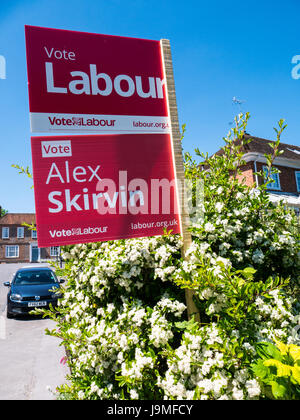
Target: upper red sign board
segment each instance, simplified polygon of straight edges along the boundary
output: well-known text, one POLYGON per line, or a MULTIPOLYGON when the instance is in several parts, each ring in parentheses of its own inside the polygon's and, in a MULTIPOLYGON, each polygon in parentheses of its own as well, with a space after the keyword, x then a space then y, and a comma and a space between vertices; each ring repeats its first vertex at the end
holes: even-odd
POLYGON ((71 136, 35 137, 31 138, 38 243, 39 247, 112 240, 116 239, 162 235, 165 229, 175 234, 180 232, 180 220, 178 212, 171 145, 169 135, 163 134, 136 134, 126 135, 83 135, 71 136))
POLYGON ((31 128, 32 132, 83 131, 126 133, 144 132, 149 133, 166 133, 170 132, 160 42, 156 41, 45 28, 25 26, 31 128))

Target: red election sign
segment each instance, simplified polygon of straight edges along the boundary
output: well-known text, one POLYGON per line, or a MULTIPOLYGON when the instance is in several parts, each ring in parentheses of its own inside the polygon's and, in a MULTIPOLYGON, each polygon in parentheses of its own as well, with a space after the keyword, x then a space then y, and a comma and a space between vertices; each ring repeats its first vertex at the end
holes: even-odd
POLYGON ((160 41, 95 34, 30 26, 25 26, 31 128, 31 132, 82 131, 125 133, 133 132, 169 133, 169 122, 160 41))
POLYGON ((111 135, 90 135, 39 137, 31 137, 38 245, 41 247, 103 241, 127 238, 162 235, 165 229, 175 234, 180 232, 180 220, 178 212, 170 136, 166 134, 131 134, 111 135))

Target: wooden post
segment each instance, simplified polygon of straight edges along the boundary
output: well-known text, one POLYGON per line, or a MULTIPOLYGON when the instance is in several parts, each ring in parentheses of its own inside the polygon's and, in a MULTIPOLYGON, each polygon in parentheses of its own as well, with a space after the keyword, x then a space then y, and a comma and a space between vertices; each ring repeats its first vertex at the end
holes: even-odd
MULTIPOLYGON (((189 222, 189 215, 186 208, 184 194, 185 194, 184 181, 185 180, 181 140, 181 136, 179 123, 175 87, 170 42, 169 40, 163 39, 159 42, 161 43, 162 58, 164 69, 166 90, 169 116, 171 127, 171 137, 174 168, 177 186, 178 204, 180 215, 181 232, 183 240, 182 255, 185 259, 185 254, 192 242, 190 230, 188 230, 189 222)), ((200 323, 200 314, 193 300, 194 290, 186 289, 185 294, 186 298, 187 310, 189 320, 193 314, 195 318, 200 323)))

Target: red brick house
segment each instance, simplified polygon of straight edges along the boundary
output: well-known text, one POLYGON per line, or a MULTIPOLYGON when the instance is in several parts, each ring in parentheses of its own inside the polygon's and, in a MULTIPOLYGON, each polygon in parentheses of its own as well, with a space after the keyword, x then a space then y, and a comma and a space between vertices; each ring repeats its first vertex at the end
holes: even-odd
POLYGON ((8 213, 1 217, 0 218, 0 263, 33 262, 43 262, 52 259, 57 259, 59 256, 59 247, 39 248, 38 249, 36 231, 22 225, 26 223, 30 225, 35 222, 35 214, 31 213, 8 213))
MULTIPOLYGON (((300 147, 288 144, 280 143, 279 149, 284 152, 274 160, 274 167, 279 169, 280 173, 272 175, 274 182, 268 186, 268 190, 271 201, 275 203, 284 200, 288 206, 294 208, 297 214, 299 214, 300 208, 300 147)), ((266 159, 264 154, 272 154, 273 149, 267 144, 275 142, 265 139, 251 136, 248 134, 244 136, 253 140, 243 148, 244 154, 243 158, 246 163, 241 169, 242 173, 241 180, 249 186, 253 186, 254 188, 262 183, 263 179, 254 173, 263 170, 266 165, 266 159)), ((220 149, 217 154, 223 153, 220 149)))

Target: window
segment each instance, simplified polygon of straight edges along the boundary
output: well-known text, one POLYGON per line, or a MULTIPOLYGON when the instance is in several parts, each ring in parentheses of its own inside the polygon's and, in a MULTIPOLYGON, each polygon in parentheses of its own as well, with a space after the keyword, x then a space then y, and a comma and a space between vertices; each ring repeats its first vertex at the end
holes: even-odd
MULTIPOLYGON (((279 173, 273 173, 275 174, 271 174, 271 178, 273 181, 268 184, 268 189, 281 190, 279 175, 279 173)), ((264 166, 263 169, 266 179, 268 175, 268 167, 266 166, 264 166)))
POLYGON ((32 230, 31 233, 31 238, 33 239, 37 239, 37 231, 36 230, 32 230))
POLYGON ((58 257, 60 254, 60 247, 58 246, 54 246, 50 247, 50 256, 53 257, 58 257))
POLYGON ((2 227, 2 239, 8 239, 9 237, 9 228, 7 227, 2 227))
POLYGON ((19 256, 19 246, 12 245, 10 246, 6 246, 5 253, 6 258, 18 258, 19 256))
POLYGON ((18 227, 17 230, 17 238, 24 238, 24 227, 18 227))
POLYGON ((300 171, 296 171, 295 174, 297 187, 297 191, 300 192, 300 171))

